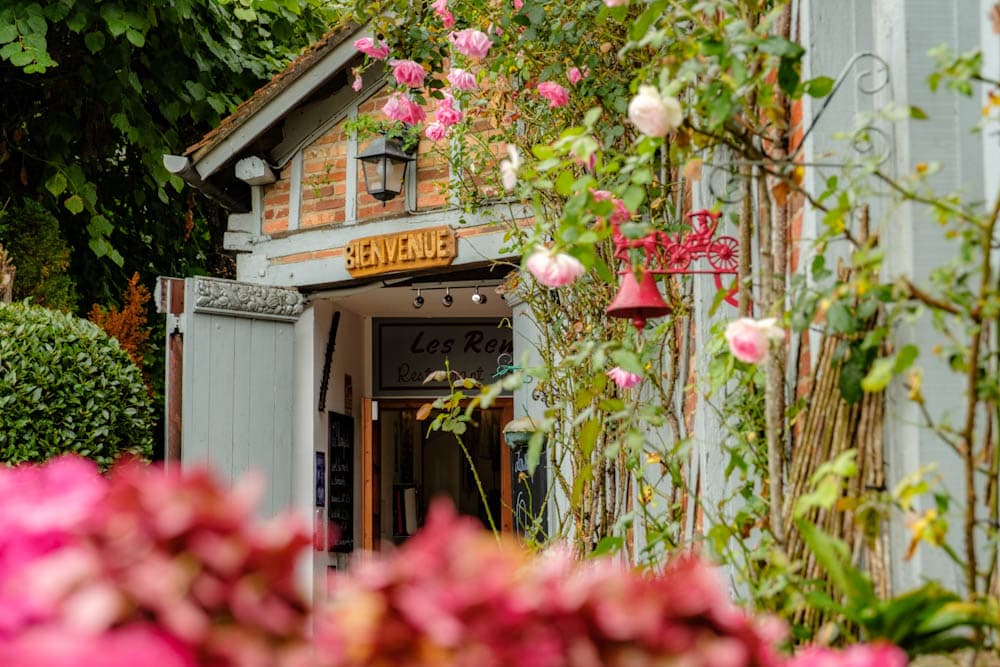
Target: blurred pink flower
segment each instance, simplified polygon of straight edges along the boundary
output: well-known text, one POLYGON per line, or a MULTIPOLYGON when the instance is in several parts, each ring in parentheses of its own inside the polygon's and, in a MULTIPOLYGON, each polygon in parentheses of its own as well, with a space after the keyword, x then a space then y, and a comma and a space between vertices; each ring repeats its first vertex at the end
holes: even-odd
POLYGON ((604 4, 608 7, 614 7, 626 5, 628 4, 629 0, 604 0, 604 4))
POLYGON ((554 82, 542 82, 537 85, 537 89, 538 93, 548 100, 551 108, 561 107, 567 104, 569 100, 569 96, 567 90, 560 85, 554 82))
POLYGON ((383 106, 381 111, 391 120, 403 122, 412 125, 418 124, 426 119, 426 113, 420 105, 414 102, 404 94, 398 92, 392 94, 383 106))
POLYGON ((447 90, 444 94, 444 98, 438 101, 436 112, 436 120, 445 127, 450 127, 462 121, 464 115, 462 111, 455 108, 455 99, 447 90))
POLYGON ((574 257, 565 253, 554 253, 547 249, 539 247, 525 260, 525 267, 540 284, 549 287, 559 287, 571 284, 585 272, 584 266, 574 257))
POLYGON ((757 321, 750 318, 741 318, 730 323, 725 330, 725 337, 729 345, 730 350, 737 359, 748 363, 757 364, 765 360, 768 356, 771 341, 782 338, 784 334, 783 330, 776 326, 776 320, 772 318, 757 321))
POLYGON ((642 382, 642 376, 629 372, 617 366, 606 372, 607 376, 614 381, 616 385, 623 389, 629 389, 636 386, 642 382))
POLYGON ((0 639, 0 663, 7 667, 134 667, 138 665, 154 665, 158 667, 196 667, 198 663, 189 649, 166 633, 150 624, 137 622, 100 634, 69 633, 65 629, 37 628, 14 638, 0 639))
POLYGON ((575 85, 584 78, 589 75, 589 69, 585 67, 581 70, 581 68, 575 66, 569 68, 567 71, 567 80, 573 85, 575 85))
POLYGON ((520 10, 523 6, 525 1, 521 0, 513 0, 513 7, 515 12, 520 10))
POLYGON ((460 68, 452 68, 448 74, 447 78, 451 86, 457 90, 467 91, 474 90, 478 87, 475 76, 472 73, 460 68))
POLYGON ((521 159, 519 151, 515 145, 508 144, 507 147, 508 158, 500 160, 501 182, 506 191, 510 192, 516 187, 518 174, 518 170, 521 165, 521 159))
POLYGON ((438 120, 427 125, 425 131, 425 135, 432 141, 436 142, 440 141, 448 136, 448 129, 438 120))
POLYGON ((632 215, 622 199, 614 197, 611 192, 604 190, 591 190, 591 194, 595 201, 603 201, 610 200, 614 206, 614 210, 611 215, 609 220, 612 225, 616 227, 629 221, 632 215))
POLYGON ((423 85, 426 72, 420 64, 410 60, 397 60, 392 62, 393 71, 393 75, 397 83, 413 88, 419 87, 423 85))
POLYGON ((352 83, 352 89, 356 92, 360 92, 363 86, 363 80, 361 76, 355 76, 355 77, 352 83))
POLYGON ((365 37, 355 41, 354 46, 357 50, 367 55, 372 58, 380 60, 385 59, 389 54, 389 46, 383 41, 379 41, 377 45, 371 37, 365 37))
POLYGON ((351 573, 333 577, 329 603, 317 613, 317 657, 333 667, 392 664, 426 667, 433 665, 524 665, 528 667, 551 667, 557 665, 684 665, 712 667, 779 667, 782 660, 749 617, 730 603, 717 573, 695 557, 681 557, 667 564, 660 575, 643 575, 608 559, 577 561, 564 549, 533 557, 512 539, 499 546, 472 518, 458 517, 446 502, 431 507, 425 527, 391 556, 365 562, 351 573))
POLYGON ((455 22, 454 17, 448 8, 448 0, 435 0, 432 7, 436 15, 440 18, 445 29, 449 29, 454 26, 455 22))
POLYGON ((628 118, 637 128, 640 132, 650 137, 664 137, 669 132, 678 128, 683 123, 683 113, 679 101, 674 97, 670 96, 662 97, 656 87, 647 85, 640 85, 637 93, 630 102, 628 108, 628 118))
POLYGON ((450 39, 457 51, 465 56, 476 59, 480 59, 486 56, 492 44, 488 36, 484 33, 478 30, 470 28, 451 33, 450 39))
POLYGON ((897 646, 886 643, 873 643, 871 644, 855 644, 839 650, 816 646, 809 647, 799 652, 786 663, 786 667, 906 667, 908 661, 905 653, 897 646))

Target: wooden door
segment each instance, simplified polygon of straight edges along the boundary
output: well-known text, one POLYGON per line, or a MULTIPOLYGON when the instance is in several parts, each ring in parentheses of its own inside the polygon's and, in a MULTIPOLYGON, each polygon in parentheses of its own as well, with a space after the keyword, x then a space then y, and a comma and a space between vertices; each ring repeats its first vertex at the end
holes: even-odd
POLYGON ((370 398, 363 398, 361 408, 362 494, 361 520, 362 528, 361 544, 364 551, 376 551, 380 549, 379 535, 381 523, 380 513, 381 501, 381 449, 376 412, 378 403, 370 398))

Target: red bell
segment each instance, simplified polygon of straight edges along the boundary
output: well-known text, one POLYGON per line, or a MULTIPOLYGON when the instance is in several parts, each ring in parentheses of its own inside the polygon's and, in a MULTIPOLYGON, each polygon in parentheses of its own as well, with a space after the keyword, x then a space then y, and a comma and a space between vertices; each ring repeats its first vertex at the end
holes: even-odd
POLYGON ((641 281, 637 282, 633 270, 628 270, 624 274, 617 294, 606 310, 607 314, 614 317, 631 319, 634 326, 640 331, 645 325, 647 318, 660 317, 671 313, 672 309, 662 298, 652 272, 644 272, 641 281))

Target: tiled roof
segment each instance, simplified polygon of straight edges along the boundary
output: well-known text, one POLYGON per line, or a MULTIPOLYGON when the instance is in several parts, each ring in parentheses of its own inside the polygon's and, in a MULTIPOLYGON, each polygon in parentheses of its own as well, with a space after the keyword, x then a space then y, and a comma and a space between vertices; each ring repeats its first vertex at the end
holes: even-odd
POLYGON ((249 98, 240 104, 233 113, 222 120, 218 126, 206 134, 196 143, 186 148, 184 154, 197 161, 202 156, 233 133, 259 109, 289 86, 332 50, 342 43, 358 29, 358 24, 349 22, 327 32, 322 38, 308 47, 282 71, 277 74, 266 84, 260 88, 249 98))

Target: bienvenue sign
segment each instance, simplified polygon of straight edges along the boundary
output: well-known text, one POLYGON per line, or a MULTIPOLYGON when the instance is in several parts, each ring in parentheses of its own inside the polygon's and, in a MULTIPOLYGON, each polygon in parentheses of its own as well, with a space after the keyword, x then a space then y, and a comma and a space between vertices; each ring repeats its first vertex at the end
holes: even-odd
POLYGON ((500 326, 500 320, 492 319, 445 320, 410 319, 377 319, 373 321, 374 335, 374 359, 375 379, 373 390, 376 396, 440 394, 448 388, 447 381, 423 382, 433 372, 445 369, 446 364, 462 378, 471 378, 486 383, 492 383, 498 367, 498 356, 510 355, 502 361, 509 364, 513 358, 512 331, 509 326, 500 326))

